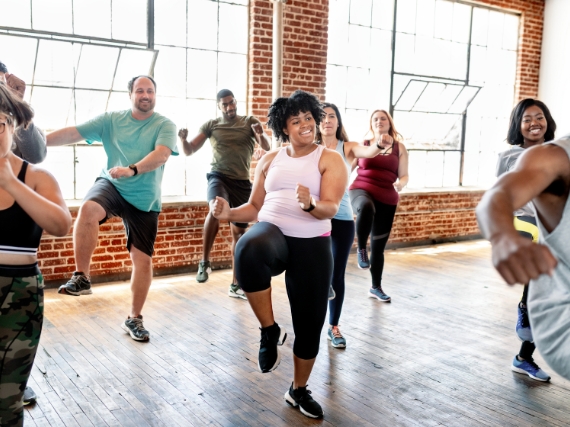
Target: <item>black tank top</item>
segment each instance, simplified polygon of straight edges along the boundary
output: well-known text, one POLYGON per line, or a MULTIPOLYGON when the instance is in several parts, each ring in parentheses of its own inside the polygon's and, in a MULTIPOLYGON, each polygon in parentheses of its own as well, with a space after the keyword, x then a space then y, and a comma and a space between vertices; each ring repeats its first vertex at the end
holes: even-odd
MULTIPOLYGON (((43 230, 35 222, 20 206, 16 201, 14 204, 8 208, 0 211, 0 253, 9 254, 36 255, 40 242, 43 230)), ((37 263, 29 265, 0 265, 0 276, 9 277, 25 277, 39 274, 37 263)), ((24 184, 28 163, 24 160, 22 166, 17 178, 24 184)))

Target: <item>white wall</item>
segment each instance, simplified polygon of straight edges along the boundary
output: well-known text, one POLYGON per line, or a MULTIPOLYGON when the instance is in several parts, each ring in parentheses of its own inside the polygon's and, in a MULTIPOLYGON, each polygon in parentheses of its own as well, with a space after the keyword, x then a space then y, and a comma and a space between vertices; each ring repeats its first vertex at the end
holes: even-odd
POLYGON ((570 132, 570 26, 568 22, 570 15, 570 0, 545 0, 545 7, 544 30, 542 44, 542 51, 539 82, 539 98, 548 106, 557 125, 557 137, 570 132))

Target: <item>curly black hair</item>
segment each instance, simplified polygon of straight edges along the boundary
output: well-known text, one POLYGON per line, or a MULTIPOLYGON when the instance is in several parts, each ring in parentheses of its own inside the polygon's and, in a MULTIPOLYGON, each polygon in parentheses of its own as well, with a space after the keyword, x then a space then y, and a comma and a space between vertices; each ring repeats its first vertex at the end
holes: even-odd
POLYGON ((16 127, 21 127, 26 128, 33 118, 34 112, 31 107, 2 82, 0 82, 0 114, 6 115, 6 120, 8 124, 12 124, 16 127))
POLYGON ((267 116, 269 119, 267 125, 272 131, 273 135, 279 140, 285 142, 289 141, 289 137, 282 131, 287 125, 287 119, 292 116, 296 116, 301 112, 310 112, 315 120, 317 128, 319 125, 324 112, 317 97, 310 93, 301 90, 297 90, 288 98, 283 97, 276 99, 270 107, 267 116))
POLYGON ((506 140, 511 145, 516 145, 521 146, 524 144, 524 140, 521 131, 522 118, 526 109, 532 106, 536 106, 541 109, 545 117, 547 124, 547 130, 544 136, 544 141, 550 141, 554 139, 556 128, 556 124, 547 106, 543 102, 530 98, 522 100, 516 105, 511 114, 508 132, 506 140))

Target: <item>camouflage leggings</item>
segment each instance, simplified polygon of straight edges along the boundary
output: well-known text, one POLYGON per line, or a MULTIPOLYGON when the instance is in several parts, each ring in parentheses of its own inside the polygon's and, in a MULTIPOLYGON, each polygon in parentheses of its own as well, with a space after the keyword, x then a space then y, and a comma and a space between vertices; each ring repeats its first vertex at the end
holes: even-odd
POLYGON ((43 277, 39 275, 28 277, 6 277, 0 276, 0 423, 2 427, 23 425, 23 393, 30 375, 39 342, 43 320, 43 277))

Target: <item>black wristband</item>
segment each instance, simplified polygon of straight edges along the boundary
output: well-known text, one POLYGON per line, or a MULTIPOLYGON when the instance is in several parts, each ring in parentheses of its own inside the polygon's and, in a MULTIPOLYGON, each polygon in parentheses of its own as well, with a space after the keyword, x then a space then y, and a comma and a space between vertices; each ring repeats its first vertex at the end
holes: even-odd
POLYGON ((136 176, 138 174, 138 170, 136 164, 132 164, 128 166, 130 169, 134 171, 134 175, 132 176, 136 176))
POLYGON ((315 202, 313 197, 311 197, 310 200, 309 208, 305 209, 301 209, 306 212, 310 212, 316 208, 316 202, 315 202))

